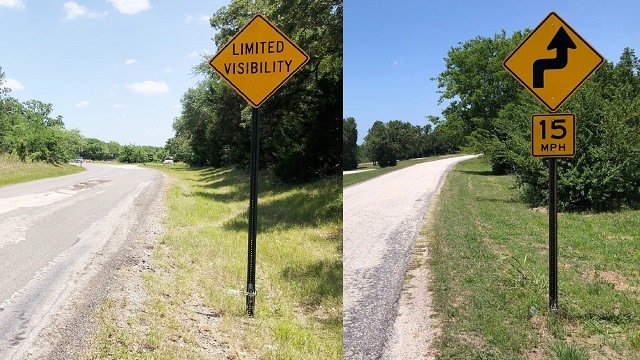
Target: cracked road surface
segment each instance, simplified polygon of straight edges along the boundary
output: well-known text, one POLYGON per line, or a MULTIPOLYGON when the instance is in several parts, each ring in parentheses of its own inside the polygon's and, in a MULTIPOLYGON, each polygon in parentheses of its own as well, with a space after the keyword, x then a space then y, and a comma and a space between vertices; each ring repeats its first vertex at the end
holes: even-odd
POLYGON ((344 273, 343 281, 344 295, 344 358, 349 360, 372 359, 382 358, 393 328, 398 301, 401 294, 406 270, 411 257, 414 242, 423 224, 426 211, 449 169, 457 162, 476 156, 459 156, 420 164, 396 171, 344 189, 343 213, 344 273))
POLYGON ((77 174, 0 188, 0 359, 21 359, 29 357, 33 349, 52 346, 39 335, 43 329, 50 330, 50 324, 63 306, 70 307, 67 303, 83 286, 108 281, 95 275, 102 269, 102 265, 133 240, 132 235, 141 223, 149 203, 160 196, 163 179, 161 172, 134 166, 85 164, 87 171, 77 174))

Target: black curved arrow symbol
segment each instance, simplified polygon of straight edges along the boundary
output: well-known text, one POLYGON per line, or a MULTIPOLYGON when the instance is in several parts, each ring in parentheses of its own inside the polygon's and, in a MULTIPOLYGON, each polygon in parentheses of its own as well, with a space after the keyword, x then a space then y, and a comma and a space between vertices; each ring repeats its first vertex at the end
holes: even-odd
POLYGON ((562 26, 555 35, 547 47, 547 50, 556 49, 556 57, 551 59, 538 59, 533 64, 533 88, 544 88, 544 71, 552 69, 561 69, 565 68, 568 62, 568 48, 576 49, 576 45, 572 40, 562 26))

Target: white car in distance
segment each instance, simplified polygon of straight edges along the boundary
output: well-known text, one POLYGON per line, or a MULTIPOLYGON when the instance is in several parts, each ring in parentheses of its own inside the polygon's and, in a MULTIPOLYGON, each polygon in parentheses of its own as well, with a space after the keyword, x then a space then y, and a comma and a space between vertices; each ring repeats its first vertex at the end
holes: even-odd
POLYGON ((172 157, 168 156, 164 158, 163 163, 164 164, 174 164, 174 161, 172 157))

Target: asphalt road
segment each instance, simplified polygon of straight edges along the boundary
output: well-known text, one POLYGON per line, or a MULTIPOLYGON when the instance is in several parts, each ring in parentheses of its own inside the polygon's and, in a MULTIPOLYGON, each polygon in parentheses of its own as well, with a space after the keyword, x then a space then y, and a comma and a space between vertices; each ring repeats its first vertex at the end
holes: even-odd
POLYGON ((140 224, 136 221, 143 214, 146 204, 160 196, 162 184, 162 174, 154 170, 128 166, 85 164, 88 170, 78 174, 0 188, 0 359, 21 359, 29 354, 32 347, 42 346, 42 340, 39 335, 71 297, 95 275, 102 264, 123 245, 130 241, 131 231, 140 224))
POLYGON ((382 358, 391 334, 405 275, 415 240, 424 221, 424 216, 433 197, 437 193, 447 171, 456 163, 474 156, 462 156, 420 164, 396 171, 344 189, 343 212, 344 274, 343 278, 344 296, 344 358, 350 360, 369 360, 382 358))

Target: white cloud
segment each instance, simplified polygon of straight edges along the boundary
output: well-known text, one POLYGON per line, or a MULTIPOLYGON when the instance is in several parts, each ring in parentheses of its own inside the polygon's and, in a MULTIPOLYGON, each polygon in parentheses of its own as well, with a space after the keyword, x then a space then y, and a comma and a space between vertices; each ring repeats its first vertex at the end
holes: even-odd
POLYGON ((400 65, 404 63, 404 60, 402 59, 397 59, 392 62, 392 65, 396 66, 400 65))
POLYGON ((165 67, 164 72, 167 73, 171 73, 172 71, 171 67, 165 67))
POLYGON ((198 23, 208 23, 210 18, 206 15, 198 15, 194 16, 190 15, 186 15, 184 21, 187 23, 193 23, 191 22, 198 23))
POLYGON ((153 81, 150 80, 126 85, 133 92, 145 95, 157 95, 167 93, 169 92, 169 87, 167 83, 163 81, 153 81))
POLYGON ((124 104, 116 103, 118 104, 114 104, 113 107, 116 108, 124 108, 125 106, 124 104))
POLYGON ((20 10, 25 9, 25 5, 23 0, 0 0, 0 7, 5 7, 18 9, 20 10))
POLYGON ((207 50, 205 49, 198 51, 193 51, 189 54, 185 56, 185 58, 190 59, 198 58, 198 57, 207 55, 207 50))
POLYGON ((150 9, 150 4, 148 0, 108 0, 108 2, 112 3, 114 7, 122 13, 130 15, 136 14, 136 13, 150 9))
POLYGON ((11 78, 5 78, 5 84, 4 82, 3 86, 9 88, 13 91, 20 90, 24 89, 24 88, 23 84, 19 81, 11 78))
POLYGON ((90 105, 90 102, 86 100, 83 100, 78 103, 75 104, 75 107, 80 108, 86 107, 90 105))
POLYGON ((89 9, 85 6, 77 3, 73 1, 67 1, 63 6, 65 13, 65 20, 70 20, 83 17, 90 18, 94 18, 108 14, 106 13, 99 13, 95 10, 89 9))
POLYGON ((132 58, 127 60, 123 63, 126 65, 130 65, 138 63, 136 59, 135 59, 132 58))

